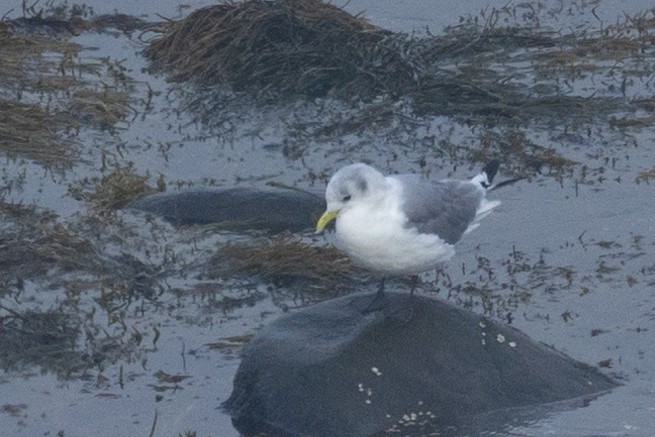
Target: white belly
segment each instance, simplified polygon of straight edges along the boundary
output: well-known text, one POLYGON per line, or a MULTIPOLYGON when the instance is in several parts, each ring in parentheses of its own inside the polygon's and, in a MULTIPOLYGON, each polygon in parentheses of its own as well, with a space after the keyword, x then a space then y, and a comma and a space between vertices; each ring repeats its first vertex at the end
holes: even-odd
POLYGON ((354 208, 338 218, 336 225, 337 243, 340 249, 344 251, 358 264, 368 269, 393 275, 415 274, 436 268, 438 264, 451 258, 455 252, 453 245, 448 244, 436 235, 428 234, 420 234, 414 230, 404 228, 404 216, 391 208, 386 207, 373 211, 354 208))

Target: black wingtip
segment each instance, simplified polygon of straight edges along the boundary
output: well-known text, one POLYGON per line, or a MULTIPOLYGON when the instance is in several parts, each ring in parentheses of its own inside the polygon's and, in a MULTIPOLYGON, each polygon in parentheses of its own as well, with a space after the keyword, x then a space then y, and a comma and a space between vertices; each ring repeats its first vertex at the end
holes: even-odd
POLYGON ((485 188, 488 188, 491 184, 499 168, 500 163, 499 160, 494 159, 486 164, 483 168, 482 171, 486 174, 487 178, 487 183, 485 188))

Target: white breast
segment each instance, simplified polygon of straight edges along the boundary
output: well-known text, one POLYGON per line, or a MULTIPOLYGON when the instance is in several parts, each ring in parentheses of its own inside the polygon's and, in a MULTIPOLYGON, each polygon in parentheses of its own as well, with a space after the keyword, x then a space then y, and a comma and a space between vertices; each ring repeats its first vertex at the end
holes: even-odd
MULTIPOLYGON (((436 235, 424 234, 405 228, 406 216, 401 212, 399 200, 401 196, 391 195, 354 205, 341 213, 337 220, 336 227, 337 245, 357 263, 369 269, 388 274, 414 274, 433 269, 440 263, 451 258, 455 252, 453 246, 446 243, 436 235)), ((401 189, 400 184, 392 179, 388 178, 391 190, 398 194, 401 189)))

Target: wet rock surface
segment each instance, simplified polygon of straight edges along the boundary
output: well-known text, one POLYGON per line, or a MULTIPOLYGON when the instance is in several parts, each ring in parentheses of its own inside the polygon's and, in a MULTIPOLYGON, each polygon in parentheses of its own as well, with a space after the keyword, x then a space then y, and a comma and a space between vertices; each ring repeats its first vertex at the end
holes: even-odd
POLYGON ((400 293, 387 293, 383 297, 367 294, 352 295, 318 304, 277 320, 259 333, 246 348, 235 380, 233 393, 224 406, 231 414, 236 428, 246 435, 258 435, 261 431, 271 435, 364 436, 393 430, 410 422, 424 429, 441 430, 476 423, 476 415, 594 395, 615 387, 615 383, 591 367, 571 359, 551 348, 533 341, 517 330, 437 300, 400 293))
POLYGON ((212 190, 189 191, 151 195, 140 199, 132 204, 133 208, 157 214, 176 225, 211 224, 218 224, 223 228, 231 230, 245 230, 249 229, 266 230, 275 233, 286 231, 300 231, 312 228, 325 206, 322 196, 300 190, 279 188, 234 187, 212 190))

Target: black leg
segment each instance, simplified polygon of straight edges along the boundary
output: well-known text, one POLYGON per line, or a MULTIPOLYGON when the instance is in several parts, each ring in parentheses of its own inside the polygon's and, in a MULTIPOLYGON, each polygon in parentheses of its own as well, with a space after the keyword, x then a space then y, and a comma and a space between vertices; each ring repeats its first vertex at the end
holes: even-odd
POLYGON ((410 295, 413 295, 416 288, 418 284, 419 280, 419 275, 413 275, 412 278, 410 291, 410 295))
POLYGON ((385 284, 386 277, 383 277, 378 287, 376 294, 372 296, 372 299, 368 305, 363 309, 362 313, 366 314, 370 312, 376 311, 383 308, 386 297, 384 292, 385 284))
POLYGON ((386 277, 383 277, 379 285, 377 293, 379 297, 380 296, 384 293, 385 283, 386 277))

